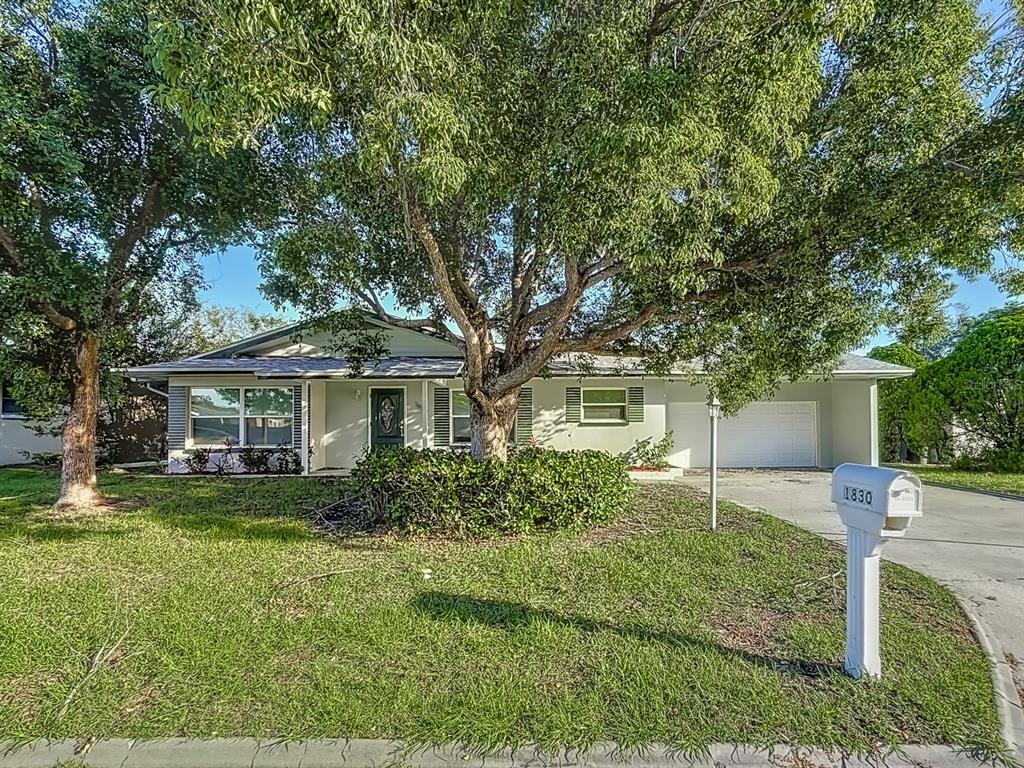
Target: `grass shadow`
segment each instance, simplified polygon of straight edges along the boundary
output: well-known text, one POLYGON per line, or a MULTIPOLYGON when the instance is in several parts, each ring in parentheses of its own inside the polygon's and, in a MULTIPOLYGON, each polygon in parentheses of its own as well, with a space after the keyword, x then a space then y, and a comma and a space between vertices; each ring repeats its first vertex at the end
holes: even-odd
POLYGON ((712 653, 775 671, 802 677, 820 677, 843 674, 842 665, 822 661, 764 655, 729 647, 713 641, 676 632, 652 629, 641 625, 594 620, 585 617, 566 615, 517 603, 435 591, 419 593, 411 603, 415 609, 436 620, 476 623, 508 630, 527 626, 535 621, 540 620, 573 628, 587 633, 611 632, 621 636, 648 642, 712 653))

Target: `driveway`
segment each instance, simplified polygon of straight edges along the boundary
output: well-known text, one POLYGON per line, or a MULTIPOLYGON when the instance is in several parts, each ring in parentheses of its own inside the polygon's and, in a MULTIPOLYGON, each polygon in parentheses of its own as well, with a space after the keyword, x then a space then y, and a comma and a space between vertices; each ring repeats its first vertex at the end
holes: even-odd
MULTIPOLYGON (((923 518, 914 521, 906 538, 888 543, 882 551, 883 557, 928 574, 968 600, 996 634, 1004 650, 1024 661, 1024 501, 925 485, 923 518)), ((845 531, 830 500, 831 473, 819 471, 778 471, 726 470, 719 473, 719 497, 759 508, 831 539, 845 540, 845 531)), ((707 491, 707 472, 683 475, 682 481, 707 491)))

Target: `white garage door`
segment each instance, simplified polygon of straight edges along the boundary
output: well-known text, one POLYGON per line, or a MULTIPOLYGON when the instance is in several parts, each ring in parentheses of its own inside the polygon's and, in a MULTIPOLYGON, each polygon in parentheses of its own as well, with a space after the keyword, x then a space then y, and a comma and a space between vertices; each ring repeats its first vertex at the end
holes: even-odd
MULTIPOLYGON (((723 467, 792 467, 815 466, 817 462, 817 443, 816 404, 812 401, 755 402, 734 417, 721 419, 719 423, 719 465, 723 467)), ((706 467, 708 463, 709 420, 706 405, 697 403, 670 403, 668 410, 669 429, 674 433, 674 452, 669 463, 684 467, 706 467)))

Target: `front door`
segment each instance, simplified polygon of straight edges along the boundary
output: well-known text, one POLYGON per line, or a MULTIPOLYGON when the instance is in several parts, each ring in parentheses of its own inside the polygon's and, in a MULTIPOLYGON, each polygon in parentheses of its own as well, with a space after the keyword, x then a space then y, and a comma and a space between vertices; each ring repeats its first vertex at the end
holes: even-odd
POLYGON ((372 389, 371 394, 371 402, 370 415, 371 420, 370 437, 370 449, 400 447, 404 446, 404 389, 372 389))

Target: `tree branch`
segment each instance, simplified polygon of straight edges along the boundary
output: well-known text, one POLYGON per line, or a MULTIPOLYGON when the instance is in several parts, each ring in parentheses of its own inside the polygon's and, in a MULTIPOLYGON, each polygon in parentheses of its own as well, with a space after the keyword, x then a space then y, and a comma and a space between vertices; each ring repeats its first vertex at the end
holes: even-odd
MULTIPOLYGON (((58 310, 51 302, 38 300, 32 300, 28 305, 40 312, 51 324, 60 329, 68 331, 73 330, 78 327, 76 320, 58 310)), ((3 263, 7 264, 12 273, 19 275, 23 274, 21 260, 18 248, 13 236, 6 228, 0 226, 0 243, 3 247, 3 263)))

